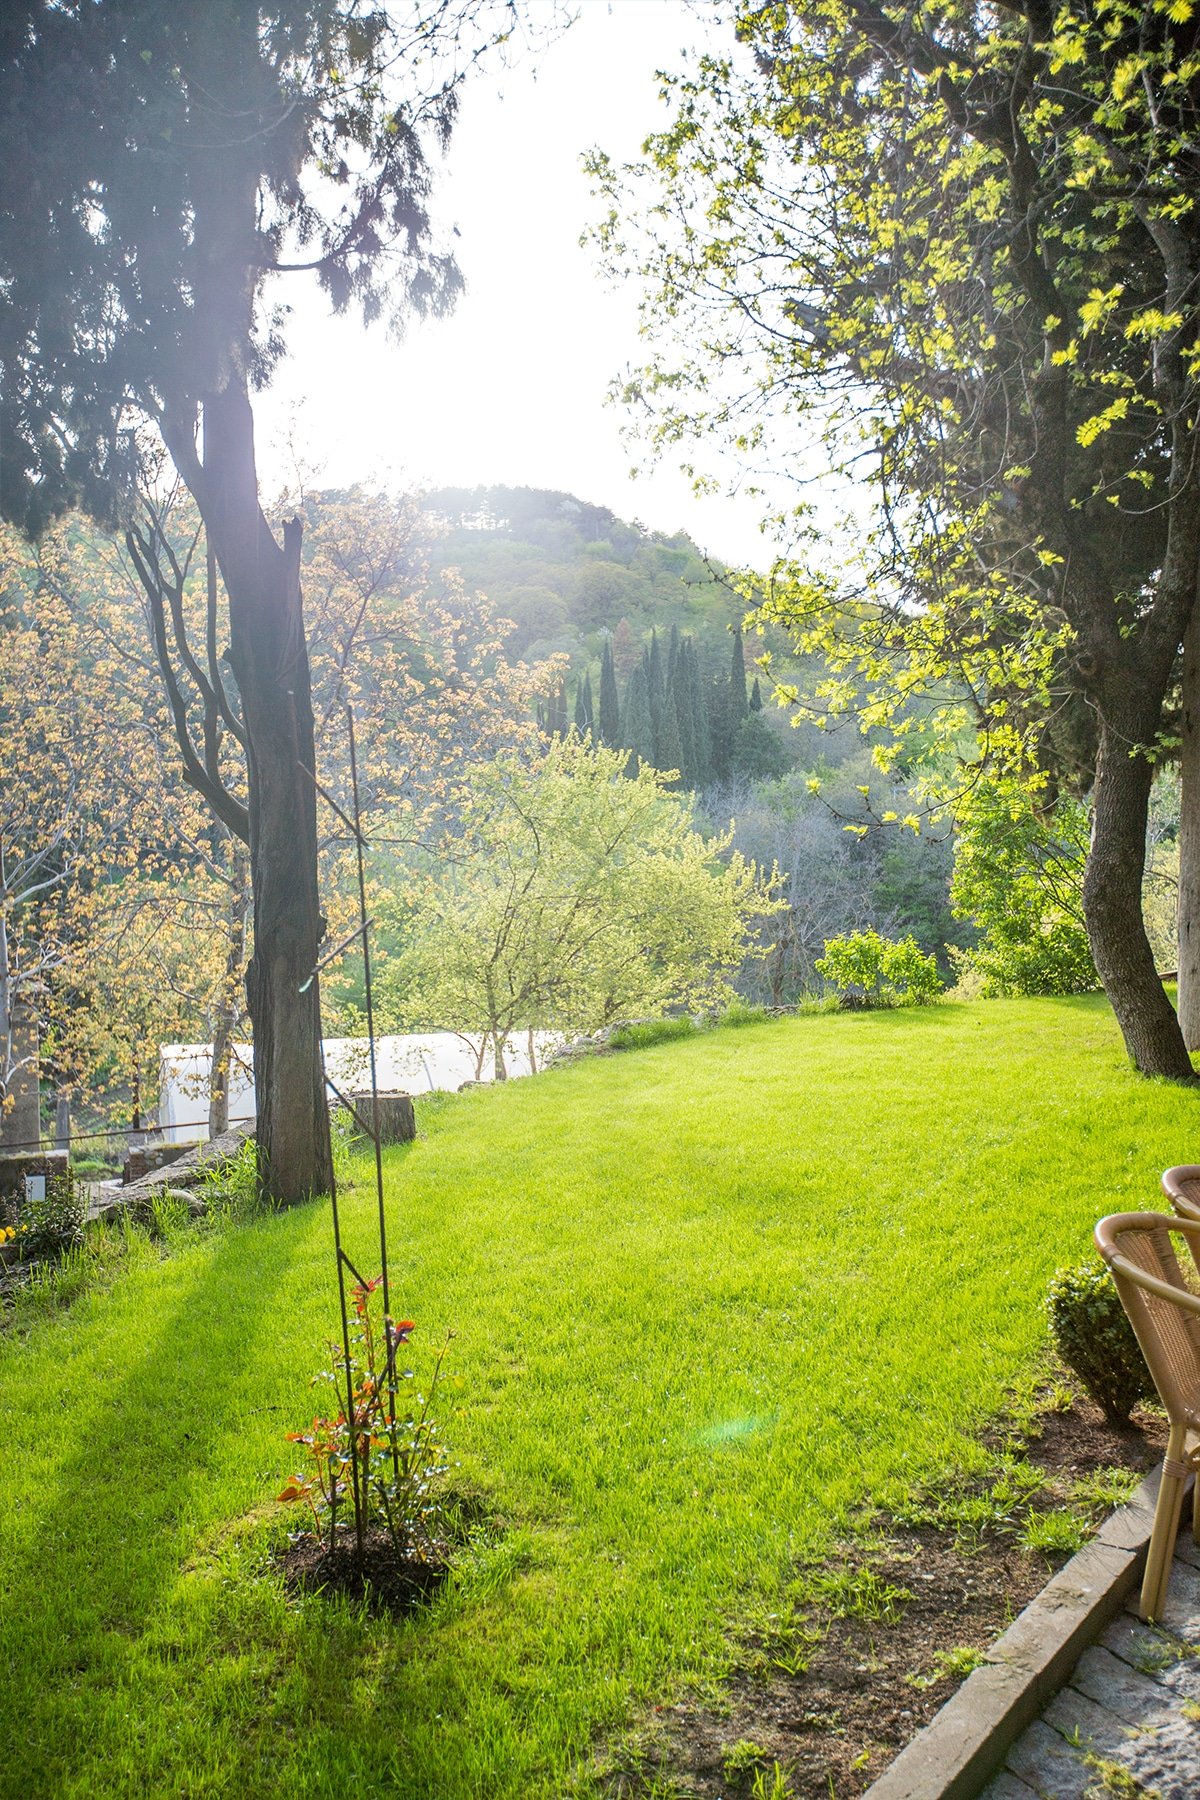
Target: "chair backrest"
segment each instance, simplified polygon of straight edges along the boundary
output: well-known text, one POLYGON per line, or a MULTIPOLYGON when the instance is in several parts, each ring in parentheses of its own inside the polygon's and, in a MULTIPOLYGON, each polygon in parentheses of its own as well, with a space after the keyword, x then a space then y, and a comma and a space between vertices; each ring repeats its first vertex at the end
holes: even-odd
POLYGON ((1164 1170, 1161 1179, 1162 1190, 1181 1217, 1200 1220, 1200 1165, 1181 1165, 1164 1170))
POLYGON ((1200 1424, 1200 1298, 1184 1277, 1173 1240, 1186 1240, 1194 1258, 1200 1251, 1200 1220, 1187 1220, 1153 1212, 1114 1214, 1100 1221, 1095 1230, 1095 1243, 1111 1272, 1168 1416, 1173 1423, 1200 1424))

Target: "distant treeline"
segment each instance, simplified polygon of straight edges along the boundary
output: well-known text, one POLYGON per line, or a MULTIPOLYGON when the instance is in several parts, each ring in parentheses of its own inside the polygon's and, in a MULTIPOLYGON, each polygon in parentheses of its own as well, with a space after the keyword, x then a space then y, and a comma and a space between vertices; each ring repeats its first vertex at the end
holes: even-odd
POLYGON ((631 774, 642 763, 679 774, 681 785, 698 791, 733 777, 773 780, 787 768, 790 758, 763 717, 760 684, 756 677, 748 694, 741 627, 734 629, 729 673, 705 676, 701 672, 694 639, 673 625, 665 651, 656 629, 620 690, 612 637, 605 639, 601 655, 598 692, 593 688, 590 669, 577 678, 571 694, 565 677, 555 695, 539 706, 539 724, 548 734, 564 736, 573 728, 608 747, 629 750, 631 774))

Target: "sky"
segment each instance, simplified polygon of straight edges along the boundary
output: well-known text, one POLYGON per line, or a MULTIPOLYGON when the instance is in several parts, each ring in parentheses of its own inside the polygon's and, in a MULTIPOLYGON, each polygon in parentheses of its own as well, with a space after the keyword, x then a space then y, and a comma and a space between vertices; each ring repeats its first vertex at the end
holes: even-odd
MULTIPOLYGON (((678 65, 680 48, 703 37, 704 24, 678 0, 576 0, 578 19, 549 44, 509 69, 487 68, 470 78, 434 202, 435 216, 457 227, 456 249, 467 291, 450 318, 414 325, 402 345, 352 319, 334 319, 316 292, 295 301, 289 360, 258 407, 267 480, 287 478, 286 442, 295 442, 315 478, 338 486, 362 481, 399 489, 431 485, 525 485, 564 490, 667 534, 685 528, 703 549, 728 562, 764 564, 770 552, 757 527, 762 503, 751 499, 696 498, 678 468, 663 465, 632 480, 631 464, 645 461, 645 446, 623 441, 624 409, 605 402, 610 382, 648 354, 637 334, 637 287, 608 284, 579 235, 600 212, 580 163, 583 152, 597 145, 619 160, 635 157, 644 137, 665 119, 654 71, 678 65)), ((732 484, 739 472, 731 465, 714 472, 732 484)))

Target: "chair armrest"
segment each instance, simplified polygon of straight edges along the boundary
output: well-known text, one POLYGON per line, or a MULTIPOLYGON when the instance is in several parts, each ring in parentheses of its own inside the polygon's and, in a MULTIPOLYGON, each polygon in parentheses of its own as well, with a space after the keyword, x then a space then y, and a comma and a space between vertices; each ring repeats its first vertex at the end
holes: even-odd
POLYGON ((1200 1297, 1148 1273, 1119 1255, 1114 1255, 1108 1260, 1109 1268, 1119 1272, 1137 1285, 1195 1314, 1200 1316, 1200 1297))

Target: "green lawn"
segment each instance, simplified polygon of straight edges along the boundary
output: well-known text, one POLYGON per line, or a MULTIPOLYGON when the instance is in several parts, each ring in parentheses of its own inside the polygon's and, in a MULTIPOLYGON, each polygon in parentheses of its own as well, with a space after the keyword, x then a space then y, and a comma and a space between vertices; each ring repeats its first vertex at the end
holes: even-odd
MULTIPOLYGON (((136 1245, 109 1288, 11 1331, 1 1343, 6 1449, 0 1506, 3 1571, 0 1792, 25 1795, 312 1795, 392 1792, 416 1800, 584 1795, 603 1790, 593 1768, 604 1741, 682 1687, 721 1676, 740 1620, 789 1603, 797 1559, 825 1545, 864 1496, 879 1502, 973 1454, 967 1434, 1035 1357, 1043 1335, 1040 1294, 1057 1263, 1079 1257, 1101 1212, 1154 1201, 1159 1169, 1197 1156, 1197 1096, 1131 1076, 1104 1005, 1083 1000, 947 1005, 916 1012, 793 1019, 627 1053, 423 1109, 421 1141, 387 1158, 395 1307, 417 1319, 424 1356, 455 1328, 444 1408, 461 1484, 483 1492, 500 1522, 429 1609, 400 1626, 283 1593, 266 1562, 271 1539, 297 1519, 271 1502, 296 1460, 282 1433, 312 1416, 308 1384, 335 1321, 328 1207, 322 1203, 220 1233, 176 1235, 165 1252, 136 1245)), ((371 1195, 365 1165, 345 1204, 350 1251, 369 1260, 371 1195)))

